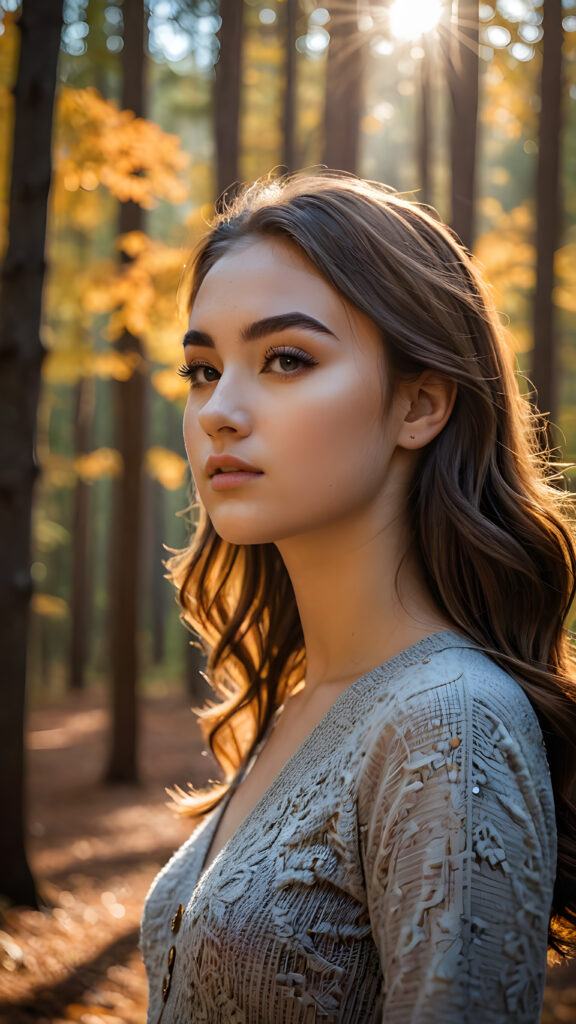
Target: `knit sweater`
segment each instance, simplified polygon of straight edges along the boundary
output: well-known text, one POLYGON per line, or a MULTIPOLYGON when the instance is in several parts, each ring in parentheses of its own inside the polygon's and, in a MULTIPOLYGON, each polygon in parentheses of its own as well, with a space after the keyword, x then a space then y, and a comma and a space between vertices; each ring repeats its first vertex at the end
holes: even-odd
POLYGON ((556 833, 553 794, 542 735, 535 712, 519 684, 470 641, 450 630, 422 640, 362 676, 341 693, 210 865, 202 869, 226 801, 212 811, 154 879, 144 906, 140 943, 149 983, 148 1024, 376 1024, 538 1024, 543 994, 548 926, 556 867, 556 833))

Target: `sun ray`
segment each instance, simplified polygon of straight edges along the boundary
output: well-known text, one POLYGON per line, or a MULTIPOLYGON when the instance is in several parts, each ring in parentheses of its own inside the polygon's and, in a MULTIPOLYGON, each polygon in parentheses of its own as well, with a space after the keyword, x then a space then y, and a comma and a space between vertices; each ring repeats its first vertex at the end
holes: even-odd
POLYGON ((397 40, 415 40, 436 28, 445 11, 445 3, 441 0, 394 0, 389 9, 389 25, 391 33, 397 40))

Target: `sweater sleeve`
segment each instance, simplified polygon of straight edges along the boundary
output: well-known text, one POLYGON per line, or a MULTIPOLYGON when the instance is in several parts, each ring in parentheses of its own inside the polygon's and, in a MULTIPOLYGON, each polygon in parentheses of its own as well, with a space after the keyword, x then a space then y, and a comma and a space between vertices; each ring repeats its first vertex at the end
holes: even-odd
POLYGON ((358 801, 363 860, 371 928, 380 958, 384 982, 382 1022, 391 1024, 538 1024, 545 978, 548 927, 556 865, 556 834, 552 790, 541 731, 533 709, 518 683, 491 663, 487 678, 467 672, 445 682, 398 695, 384 721, 371 727, 358 801))

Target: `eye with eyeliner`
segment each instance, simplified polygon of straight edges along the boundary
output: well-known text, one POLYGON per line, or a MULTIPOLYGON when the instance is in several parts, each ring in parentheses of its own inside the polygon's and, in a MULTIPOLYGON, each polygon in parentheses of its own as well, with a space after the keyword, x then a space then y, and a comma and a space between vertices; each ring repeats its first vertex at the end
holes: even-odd
MULTIPOLYGON (((285 378, 299 376, 304 371, 306 366, 316 366, 318 362, 301 350, 288 346, 269 348, 265 354, 264 370, 269 363, 280 357, 287 357, 304 364, 297 370, 276 374, 285 378)), ((196 376, 196 371, 202 369, 213 370, 217 373, 214 367, 207 363, 200 360, 194 360, 189 364, 183 364, 177 371, 179 375, 190 381, 191 388, 202 387, 216 382, 214 380, 197 381, 196 376)))

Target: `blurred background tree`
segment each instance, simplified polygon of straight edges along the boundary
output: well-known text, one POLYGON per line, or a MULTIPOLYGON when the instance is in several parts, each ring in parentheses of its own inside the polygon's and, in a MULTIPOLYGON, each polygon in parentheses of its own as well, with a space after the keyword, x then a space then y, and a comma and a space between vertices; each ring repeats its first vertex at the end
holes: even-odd
MULTIPOLYGON (((177 374, 184 320, 175 301, 184 264, 222 192, 272 169, 310 167, 326 162, 379 180, 437 207, 486 269, 527 393, 537 387, 543 412, 551 412, 566 461, 576 457, 576 4, 563 0, 508 0, 391 0, 387 3, 345 0, 182 0, 64 0, 56 90, 42 332, 45 347, 35 449, 40 470, 32 508, 31 603, 27 675, 28 701, 54 701, 71 688, 106 688, 112 709, 107 777, 118 782, 138 779, 137 694, 160 689, 184 689, 197 704, 205 695, 201 660, 182 624, 162 564, 166 549, 184 546, 194 525, 185 512, 192 494, 180 427, 187 387, 177 374)), ((0 0, 0 260, 9 260, 9 212, 21 11, 17 0, 0 0)))
POLYGON ((3 886, 13 900, 37 906, 37 896, 24 849, 24 805, 23 766, 26 653, 31 592, 30 563, 31 514, 34 485, 38 471, 34 451, 41 367, 45 352, 40 336, 48 196, 51 178, 51 134, 63 0, 29 0, 21 18, 17 85, 14 91, 14 125, 8 213, 10 234, 0 276, 0 489, 0 533, 5 540, 0 551, 0 635, 3 654, 4 685, 0 707, 0 795, 4 824, 0 834, 0 862, 3 886))

